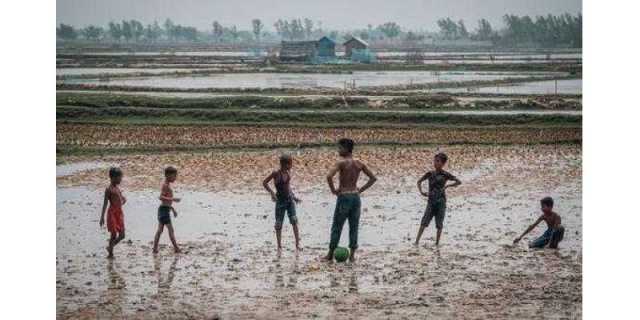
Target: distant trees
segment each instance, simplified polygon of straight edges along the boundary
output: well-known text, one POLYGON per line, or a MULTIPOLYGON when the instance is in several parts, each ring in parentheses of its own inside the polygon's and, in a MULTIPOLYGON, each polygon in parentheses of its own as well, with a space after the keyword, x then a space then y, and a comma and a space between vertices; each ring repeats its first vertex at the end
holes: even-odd
POLYGON ((255 40, 259 42, 260 40, 261 33, 264 27, 264 26, 261 20, 259 19, 253 19, 252 22, 252 30, 255 37, 255 40))
POLYGON ((240 30, 236 25, 224 26, 216 20, 212 22, 211 29, 202 32, 195 28, 174 23, 171 19, 167 19, 162 23, 154 22, 145 26, 139 21, 134 19, 117 22, 112 21, 105 27, 90 25, 77 29, 74 26, 62 23, 56 27, 57 38, 66 41, 84 40, 96 42, 100 41, 127 42, 148 42, 155 43, 159 41, 176 42, 188 42, 211 41, 216 43, 259 42, 265 40, 271 42, 282 40, 313 40, 325 35, 337 41, 346 40, 349 35, 356 35, 364 40, 372 42, 401 39, 406 42, 420 42, 427 38, 435 40, 441 39, 455 41, 461 40, 478 41, 489 41, 496 45, 504 47, 524 46, 557 47, 582 47, 582 15, 561 14, 531 17, 507 14, 503 18, 504 26, 499 29, 494 28, 487 19, 480 19, 473 30, 468 30, 465 21, 442 18, 437 21, 437 33, 425 31, 403 30, 399 24, 392 21, 381 24, 375 27, 370 24, 363 28, 355 28, 343 31, 331 30, 322 30, 322 21, 314 21, 308 18, 279 19, 273 24, 275 32, 265 31, 266 27, 263 21, 258 18, 251 20, 251 27, 246 30, 240 30))
POLYGON ((57 29, 56 30, 56 34, 58 38, 65 40, 73 40, 77 38, 78 34, 78 33, 73 26, 64 24, 61 23, 57 29))

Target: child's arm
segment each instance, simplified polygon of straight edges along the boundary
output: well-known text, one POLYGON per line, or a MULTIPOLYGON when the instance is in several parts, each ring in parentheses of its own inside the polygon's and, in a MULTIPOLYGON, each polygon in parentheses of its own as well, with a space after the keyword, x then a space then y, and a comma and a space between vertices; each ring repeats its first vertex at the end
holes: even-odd
POLYGON ((276 201, 276 195, 269 185, 269 182, 273 179, 274 179, 276 173, 274 170, 271 174, 264 179, 262 184, 263 186, 269 193, 270 194, 273 201, 276 201))
POLYGON ((174 217, 177 217, 178 215, 178 213, 172 205, 171 210, 173 211, 174 215, 174 217))
POLYGON ((105 191, 103 204, 101 212, 101 214, 99 222, 100 227, 102 227, 104 224, 104 220, 105 212, 107 207, 109 196, 109 189, 108 187, 105 191))
POLYGON ((523 237, 531 231, 542 221, 543 221, 543 217, 541 216, 531 225, 524 231, 522 235, 515 239, 513 243, 515 244, 519 242, 523 237))
POLYGON ((338 195, 339 192, 335 187, 333 179, 339 170, 339 163, 337 162, 331 169, 327 175, 327 182, 331 191, 334 195, 338 195))
POLYGON ((171 190, 169 186, 165 184, 166 185, 163 185, 159 199, 159 200, 163 201, 172 202, 180 202, 180 198, 175 197, 171 197, 164 195, 167 194, 172 194, 171 190))
POLYGON ((368 179, 367 183, 360 188, 359 187, 358 193, 362 193, 373 185, 377 180, 377 179, 374 174, 370 171, 366 165, 362 163, 362 170, 369 179, 368 179))
POLYGON ((450 174, 449 175, 448 179, 452 181, 454 181, 454 183, 450 184, 445 186, 445 190, 447 188, 453 187, 456 187, 460 185, 461 183, 461 181, 456 177, 450 174))
POLYGON ((420 194, 421 194, 424 196, 428 196, 428 193, 424 192, 422 188, 422 183, 429 178, 430 172, 426 172, 417 182, 417 186, 420 194))

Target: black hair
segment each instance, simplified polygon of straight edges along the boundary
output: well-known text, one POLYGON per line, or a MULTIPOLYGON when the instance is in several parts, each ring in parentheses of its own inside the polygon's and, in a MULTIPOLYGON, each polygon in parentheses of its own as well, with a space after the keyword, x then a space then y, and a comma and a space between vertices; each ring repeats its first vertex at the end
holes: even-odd
POLYGON ((554 204, 554 200, 550 197, 546 197, 542 199, 541 198, 540 204, 552 208, 554 204))
POLYGON ((177 174, 177 169, 175 167, 171 166, 167 167, 166 167, 164 171, 165 176, 168 176, 173 174, 177 174))
POLYGON ((283 166, 289 163, 292 163, 292 159, 293 160, 291 156, 287 154, 282 154, 279 158, 280 165, 283 166))
POLYGON ((443 164, 447 162, 448 160, 448 156, 444 153, 440 152, 433 157, 436 159, 437 159, 441 160, 443 164))
POLYGON ((352 153, 354 146, 354 141, 351 139, 347 138, 343 138, 338 141, 338 144, 343 147, 350 153, 352 153))
POLYGON ((112 178, 119 177, 123 175, 123 173, 121 169, 117 167, 111 167, 109 170, 109 177, 112 178))

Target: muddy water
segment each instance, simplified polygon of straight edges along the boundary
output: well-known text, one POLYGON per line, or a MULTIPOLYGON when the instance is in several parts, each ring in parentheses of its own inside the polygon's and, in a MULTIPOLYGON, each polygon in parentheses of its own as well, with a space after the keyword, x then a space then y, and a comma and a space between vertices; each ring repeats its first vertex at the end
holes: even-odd
MULTIPOLYGON (((417 161, 415 156, 435 151, 421 148, 404 148, 401 155, 413 163, 400 169, 374 161, 377 152, 383 154, 389 150, 368 151, 368 159, 381 181, 364 195, 360 232, 360 261, 353 265, 319 263, 316 258, 325 252, 335 198, 328 192, 321 179, 308 179, 306 169, 301 167, 293 186, 303 200, 297 210, 305 251, 295 255, 290 225, 283 229, 285 251, 279 259, 274 253, 273 204, 260 188, 256 178, 269 171, 270 164, 260 164, 243 172, 244 176, 256 179, 255 186, 196 190, 191 182, 176 185, 176 191, 184 200, 176 206, 180 214, 174 221, 177 237, 186 253, 173 255, 164 234, 160 256, 152 257, 150 245, 156 222, 157 192, 151 186, 131 183, 148 173, 125 169, 125 180, 127 240, 117 247, 115 261, 104 260, 106 231, 98 229, 101 189, 89 180, 66 187, 59 183, 57 194, 57 303, 59 318, 80 317, 198 318, 216 315, 226 318, 385 318, 422 317, 426 315, 443 318, 580 318, 581 300, 582 223, 580 149, 573 146, 542 146, 538 147, 483 147, 471 150, 458 146, 448 151, 453 158, 450 168, 465 184, 449 191, 448 208, 442 245, 437 249, 433 244, 435 231, 431 225, 420 248, 410 246, 426 202, 416 194, 414 183, 425 161, 417 161), (553 196, 568 232, 559 250, 529 251, 524 245, 510 246, 511 242, 538 214, 538 199, 546 195, 553 196), (484 157, 472 158, 472 153, 479 153, 484 157)), ((145 155, 110 159, 126 167, 146 165, 145 155)), ((313 161, 319 152, 313 151, 299 155, 299 162, 313 161)), ((530 240, 545 230, 540 226, 525 240, 530 240)), ((341 242, 344 246, 348 239, 345 226, 341 242)), ((104 169, 96 169, 93 174, 103 174, 104 169)))
MULTIPOLYGON (((418 84, 442 82, 453 82, 482 80, 486 81, 510 78, 541 77, 552 75, 558 75, 562 73, 536 72, 531 73, 513 72, 441 72, 419 71, 401 71, 373 72, 367 71, 348 74, 262 73, 252 73, 218 74, 194 77, 190 76, 176 77, 164 77, 160 76, 122 79, 113 79, 100 82, 107 85, 171 88, 343 88, 346 83, 353 84, 354 80, 357 87, 418 84)), ((68 83, 92 83, 96 80, 69 80, 68 83)))
POLYGON ((461 92, 487 93, 494 94, 577 94, 582 94, 582 79, 571 79, 567 80, 557 80, 557 92, 556 89, 556 81, 552 80, 544 81, 536 81, 519 83, 512 85, 492 86, 473 88, 452 88, 438 89, 435 91, 444 92, 448 92, 452 93, 461 92))

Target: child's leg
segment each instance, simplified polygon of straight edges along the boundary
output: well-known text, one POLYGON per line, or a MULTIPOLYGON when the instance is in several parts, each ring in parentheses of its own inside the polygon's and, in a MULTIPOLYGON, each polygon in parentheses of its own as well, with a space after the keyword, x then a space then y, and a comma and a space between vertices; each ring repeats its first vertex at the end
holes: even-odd
POLYGON ((285 205, 287 205, 279 200, 276 202, 275 211, 275 224, 274 226, 276 234, 277 243, 277 247, 278 251, 282 250, 281 236, 282 230, 282 226, 284 221, 284 217, 286 209, 285 205))
POLYGON ((159 222, 158 227, 154 238, 153 249, 153 253, 157 253, 158 252, 158 248, 159 240, 164 228, 164 224, 160 223, 159 222))
POLYGON ((125 238, 125 230, 123 229, 118 235, 113 244, 114 247, 121 241, 125 238))
POLYGON ((431 204, 428 204, 424 214, 423 215, 417 236, 414 245, 418 245, 422 235, 424 231, 428 226, 433 217, 431 204))
POLYGON ((353 203, 350 208, 348 217, 349 229, 349 238, 350 256, 349 258, 351 262, 355 261, 355 253, 358 247, 358 237, 360 214, 360 210, 361 204, 359 196, 357 198, 353 199, 353 203))
POLYGON ((551 239, 549 243, 549 248, 556 249, 557 249, 558 245, 559 242, 562 241, 564 234, 564 227, 560 226, 559 228, 555 229, 552 233, 551 239))
POLYGON ((329 251, 324 260, 331 261, 333 258, 333 251, 337 248, 340 238, 343 227, 347 217, 344 209, 344 199, 340 196, 338 196, 336 207, 334 211, 333 222, 332 222, 330 243, 329 247, 329 251))
POLYGON ((301 251, 302 249, 300 242, 299 229, 295 205, 293 201, 291 201, 289 206, 287 210, 289 221, 291 223, 294 235, 295 240, 296 250, 297 250, 301 251))
POLYGON ((282 250, 281 236, 282 230, 282 226, 280 226, 275 228, 277 243, 277 248, 278 250, 282 250))
POLYGON ((112 258, 113 256, 113 248, 117 237, 117 233, 115 232, 111 232, 110 234, 110 238, 109 240, 107 249, 108 253, 108 258, 112 258))
POLYGON ((552 231, 551 229, 547 229, 541 236, 529 243, 529 248, 544 248, 549 242, 551 238, 552 231))
POLYGON ((445 204, 441 204, 439 205, 438 205, 435 211, 435 219, 437 232, 436 235, 436 246, 439 245, 440 240, 443 228, 443 224, 445 215, 445 204))
POLYGON ((174 250, 176 253, 180 253, 181 251, 178 246, 175 238, 174 231, 174 230, 171 224, 167 224, 167 227, 169 234, 170 239, 174 248, 174 250))
POLYGON ((442 228, 435 228, 437 229, 436 238, 436 246, 439 245, 440 240, 442 231, 442 228))

